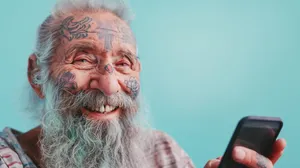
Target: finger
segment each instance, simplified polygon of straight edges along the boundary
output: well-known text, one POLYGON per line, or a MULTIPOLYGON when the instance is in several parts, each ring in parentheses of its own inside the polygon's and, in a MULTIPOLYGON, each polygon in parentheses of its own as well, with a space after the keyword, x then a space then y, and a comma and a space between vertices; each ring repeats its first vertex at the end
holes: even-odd
POLYGON ((233 151, 233 156, 232 156, 235 161, 248 167, 253 168, 273 168, 273 165, 271 161, 265 157, 250 149, 244 147, 238 146, 236 146, 233 151))
POLYGON ((222 156, 220 156, 215 159, 220 160, 222 159, 222 156))
POLYGON ((284 150, 286 146, 286 142, 285 139, 278 139, 274 144, 272 150, 272 152, 269 158, 274 165, 282 155, 284 150))
POLYGON ((209 161, 208 161, 204 168, 218 168, 219 164, 220 164, 220 160, 214 159, 209 161))

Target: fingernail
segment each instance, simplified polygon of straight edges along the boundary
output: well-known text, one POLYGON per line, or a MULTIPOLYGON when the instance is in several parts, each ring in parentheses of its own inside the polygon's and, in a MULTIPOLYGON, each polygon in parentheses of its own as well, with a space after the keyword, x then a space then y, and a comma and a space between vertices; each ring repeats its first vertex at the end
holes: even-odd
POLYGON ((245 157, 245 151, 243 150, 238 147, 237 146, 234 150, 234 155, 237 160, 243 160, 245 157))

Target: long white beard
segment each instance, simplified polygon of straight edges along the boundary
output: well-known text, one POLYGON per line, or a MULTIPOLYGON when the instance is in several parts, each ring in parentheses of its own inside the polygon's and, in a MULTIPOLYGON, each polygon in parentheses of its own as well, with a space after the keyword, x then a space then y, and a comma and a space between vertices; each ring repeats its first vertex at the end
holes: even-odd
POLYGON ((130 99, 124 93, 107 98, 103 94, 99 93, 86 94, 71 96, 64 92, 55 91, 54 87, 54 93, 46 99, 47 101, 42 121, 42 134, 40 143, 41 147, 42 163, 46 168, 94 168, 98 167, 105 168, 140 168, 145 167, 146 160, 145 151, 150 142, 150 138, 146 136, 147 132, 140 129, 134 121, 134 115, 137 111, 138 107, 137 103, 130 99), (79 108, 90 103, 94 103, 100 105, 105 101, 118 105, 123 106, 123 111, 121 116, 112 120, 100 121, 88 119, 79 113, 79 108))

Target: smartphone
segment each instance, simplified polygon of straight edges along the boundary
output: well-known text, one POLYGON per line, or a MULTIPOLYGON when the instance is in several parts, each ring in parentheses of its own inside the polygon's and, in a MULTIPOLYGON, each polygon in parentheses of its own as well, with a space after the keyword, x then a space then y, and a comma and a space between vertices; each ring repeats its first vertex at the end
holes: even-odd
POLYGON ((271 153, 272 147, 278 136, 283 126, 283 122, 280 118, 276 117, 252 116, 246 116, 241 119, 238 123, 229 143, 223 156, 221 160, 220 164, 218 168, 247 168, 247 167, 238 163, 233 160, 232 155, 233 148, 236 146, 243 146, 247 148, 251 149, 264 156, 268 157, 271 153))

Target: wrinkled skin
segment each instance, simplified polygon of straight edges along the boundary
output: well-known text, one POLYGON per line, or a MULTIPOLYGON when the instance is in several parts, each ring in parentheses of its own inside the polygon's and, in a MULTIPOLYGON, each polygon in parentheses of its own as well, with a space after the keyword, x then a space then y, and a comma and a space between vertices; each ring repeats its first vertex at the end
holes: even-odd
MULTIPOLYGON (((74 95, 80 92, 87 92, 95 90, 100 91, 106 96, 111 96, 117 93, 124 93, 128 95, 135 101, 139 95, 140 87, 140 63, 137 57, 135 39, 128 24, 115 15, 109 12, 85 13, 75 11, 54 21, 60 25, 59 34, 59 44, 51 58, 50 73, 50 77, 54 84, 69 94, 74 95)), ((41 156, 38 144, 41 133, 41 126, 20 135, 18 139, 22 147, 38 166, 40 164, 41 156)), ((95 107, 95 109, 89 109, 82 106, 81 113, 86 119, 102 122, 118 119, 125 112, 123 108, 118 107, 110 113, 102 114, 93 110, 99 111, 100 107, 95 107)), ((28 60, 28 79, 33 89, 41 99, 45 98, 42 88, 34 82, 34 74, 39 68, 36 63, 38 58, 33 53, 28 60)))
MULTIPOLYGON (((63 17, 60 21, 60 27, 59 32, 61 36, 60 40, 60 44, 53 57, 50 68, 51 77, 56 84, 61 86, 64 90, 72 94, 82 91, 99 90, 108 96, 118 92, 124 92, 129 95, 135 100, 139 94, 140 86, 139 77, 140 63, 137 57, 135 39, 128 24, 110 12, 92 13, 85 13, 75 12, 63 17)), ((82 113, 97 120, 102 120, 111 119, 119 116, 123 109, 117 109, 113 115, 98 115, 95 113, 91 113, 91 109, 85 109, 83 106, 82 113)), ((36 57, 32 55, 29 60, 29 67, 33 67, 28 71, 34 70, 36 57)), ((33 84, 32 79, 29 78, 31 84, 38 95, 42 98, 41 88, 33 84)))

